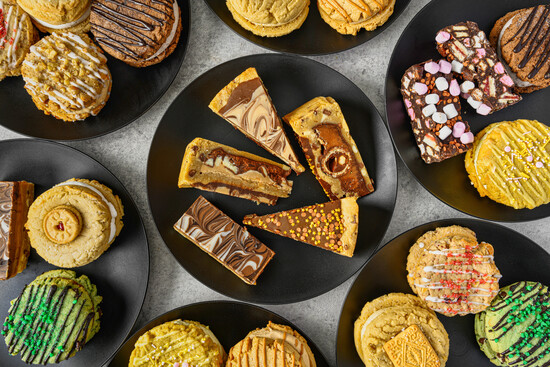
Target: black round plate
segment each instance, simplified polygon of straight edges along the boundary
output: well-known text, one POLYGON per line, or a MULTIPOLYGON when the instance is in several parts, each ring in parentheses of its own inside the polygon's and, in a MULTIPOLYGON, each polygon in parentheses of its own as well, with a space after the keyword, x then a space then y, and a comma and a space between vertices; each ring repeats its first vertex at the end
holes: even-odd
MULTIPOLYGON (((39 195, 56 184, 74 177, 81 178, 95 179, 111 188, 121 199, 124 206, 124 227, 119 235, 108 251, 95 261, 85 266, 73 269, 78 275, 86 274, 98 289, 98 293, 104 298, 101 307, 103 313, 100 330, 80 352, 59 366, 84 367, 103 366, 113 355, 129 334, 140 312, 145 296, 148 282, 149 266, 148 244, 144 227, 138 211, 132 199, 120 181, 102 165, 90 157, 70 147, 56 143, 39 140, 18 139, 0 142, 0 180, 7 181, 24 180, 35 183, 35 196, 39 195)), ((0 284, 0 320, 4 320, 7 315, 11 300, 17 298, 24 287, 42 273, 57 268, 45 262, 32 248, 26 271, 0 284)), ((0 344, 0 366, 5 367, 27 366, 20 359, 19 355, 10 357, 2 337, 0 344)))
POLYGON ((127 340, 111 362, 108 367, 126 367, 137 340, 142 334, 154 327, 166 322, 178 319, 193 320, 208 326, 220 342, 227 353, 236 344, 245 337, 249 332, 266 326, 269 321, 276 323, 290 326, 305 338, 314 355, 318 367, 328 367, 329 365, 323 354, 317 347, 300 329, 284 318, 270 311, 260 307, 239 302, 225 301, 211 301, 187 305, 168 312, 150 321, 127 340))
MULTIPOLYGON (((435 47, 435 36, 438 30, 448 25, 468 20, 477 22, 482 30, 488 35, 496 21, 510 11, 548 2, 537 0, 527 0, 520 2, 512 0, 488 0, 484 1, 470 0, 459 1, 449 0, 434 0, 419 12, 404 31, 394 50, 388 69, 386 83, 386 107, 387 119, 395 146, 404 163, 420 183, 437 198, 454 208, 470 215, 490 220, 512 222, 539 219, 550 215, 550 205, 545 205, 532 210, 526 209, 518 210, 495 202, 487 198, 481 198, 476 190, 471 184, 464 166, 464 154, 439 163, 427 164, 422 160, 411 129, 410 120, 405 110, 400 90, 400 81, 406 69, 413 65, 432 58, 441 58, 435 47)), ((517 104, 487 116, 480 116, 462 99, 464 118, 469 123, 473 132, 477 133, 491 123, 501 121, 510 121, 521 118, 538 120, 550 125, 550 103, 550 88, 523 95, 523 100, 517 104)))
MULTIPOLYGON (((356 279, 350 290, 344 303, 340 317, 337 338, 337 363, 339 367, 363 366, 355 348, 353 333, 354 323, 360 314, 365 303, 385 294, 396 292, 413 294, 406 280, 406 262, 410 247, 426 232, 437 228, 456 224, 473 229, 479 241, 485 241, 493 245, 495 250, 495 262, 503 276, 499 283, 501 287, 522 280, 538 281, 544 284, 550 284, 550 274, 547 270, 550 263, 550 255, 528 238, 508 228, 492 223, 474 219, 446 219, 425 224, 412 229, 396 237, 375 254, 356 279)), ((451 367, 471 366, 482 367, 494 366, 478 347, 474 331, 474 315, 447 317, 438 314, 438 317, 444 325, 450 337, 450 354, 446 366, 451 367)))
MULTIPOLYGON (((397 179, 395 158, 388 133, 378 112, 362 91, 349 80, 337 72, 317 62, 303 58, 278 54, 245 56, 215 67, 192 82, 175 100, 162 118, 152 142, 148 162, 147 181, 149 201, 155 223, 164 241, 181 265, 192 275, 209 287, 228 296, 253 303, 291 303, 315 297, 341 284, 361 268, 379 244, 389 224, 395 203, 397 179), (256 213, 261 215, 328 201, 327 197, 309 169, 299 176, 290 176, 294 183, 291 198, 279 200, 276 206, 259 205, 247 200, 194 189, 178 189, 177 184, 181 161, 187 144, 196 137, 202 137, 268 158, 277 160, 209 109, 208 104, 218 91, 249 66, 256 67, 281 117, 313 98, 319 96, 331 96, 339 103, 370 174, 374 180, 375 192, 357 201, 360 207, 360 226, 355 256, 348 258, 255 228, 249 230, 277 253, 259 278, 257 286, 248 286, 212 258, 173 229, 173 225, 201 194, 240 224, 246 214, 256 213)), ((285 126, 287 135, 303 165, 306 161, 290 127, 285 126)))
POLYGON ((400 15, 410 2, 410 0, 396 0, 394 12, 385 24, 372 31, 361 30, 356 36, 348 35, 342 35, 328 25, 320 16, 316 0, 312 0, 309 9, 309 13, 306 20, 300 28, 285 36, 279 37, 263 37, 257 36, 241 27, 233 18, 231 13, 227 8, 225 0, 204 0, 211 9, 222 21, 237 34, 251 42, 261 47, 279 52, 306 55, 321 55, 335 53, 347 50, 360 45, 374 38, 388 28, 400 15))
POLYGON ((53 140, 75 140, 92 138, 112 132, 121 128, 132 122, 141 116, 160 99, 167 90, 175 78, 182 64, 188 43, 190 20, 189 0, 177 0, 181 10, 182 20, 182 28, 178 45, 172 54, 160 63, 144 68, 137 68, 130 66, 106 53, 108 61, 107 65, 112 75, 113 83, 110 97, 105 106, 97 116, 92 116, 83 121, 71 122, 64 122, 44 113, 36 108, 30 96, 24 88, 24 82, 22 77, 12 77, 4 79, 0 84, 0 125, 15 132, 28 136, 53 140))

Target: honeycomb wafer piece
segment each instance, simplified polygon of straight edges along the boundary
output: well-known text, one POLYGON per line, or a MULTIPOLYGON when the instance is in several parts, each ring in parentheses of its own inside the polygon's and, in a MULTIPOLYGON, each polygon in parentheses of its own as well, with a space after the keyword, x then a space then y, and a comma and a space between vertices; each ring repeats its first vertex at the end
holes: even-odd
POLYGON ((280 197, 285 198, 289 196, 292 189, 292 181, 286 180, 291 172, 290 167, 275 162, 225 145, 201 138, 195 138, 187 147, 183 159, 178 184, 179 188, 191 187, 246 199, 261 203, 274 205, 280 197))
POLYGON ((433 348, 420 328, 416 325, 411 325, 392 339, 391 339, 384 344, 384 349, 396 367, 440 367, 441 363, 433 348))
POLYGON ((332 97, 316 97, 282 118, 284 119, 294 130, 308 162, 317 179, 330 199, 335 200, 347 197, 362 197, 374 191, 373 182, 368 173, 355 142, 350 134, 348 126, 338 103, 332 97))
POLYGON ((496 53, 490 44, 484 32, 480 30, 476 23, 468 21, 445 27, 437 33, 436 39, 438 52, 453 64, 453 71, 460 74, 464 81, 461 85, 461 89, 469 104, 475 109, 478 114, 487 115, 521 101, 521 96, 513 92, 515 84, 499 59, 496 53))
POLYGON ((471 148, 474 136, 470 131, 469 123, 465 121, 461 117, 460 88, 458 82, 451 72, 452 65, 447 61, 443 59, 434 61, 430 60, 410 67, 403 76, 401 82, 401 91, 407 112, 411 120, 411 125, 415 139, 423 160, 427 163, 439 162, 465 152, 471 148))
POLYGON ((357 238, 358 226, 358 206, 355 198, 345 198, 340 200, 289 210, 262 216, 258 216, 254 214, 248 215, 243 219, 243 224, 257 227, 279 235, 299 241, 349 257, 353 256, 357 238))
POLYGON ((465 156, 465 166, 472 183, 482 197, 486 196, 499 203, 518 209, 527 208, 531 209, 550 202, 550 128, 544 124, 533 120, 517 120, 500 122, 489 125, 476 136, 473 148, 465 156))

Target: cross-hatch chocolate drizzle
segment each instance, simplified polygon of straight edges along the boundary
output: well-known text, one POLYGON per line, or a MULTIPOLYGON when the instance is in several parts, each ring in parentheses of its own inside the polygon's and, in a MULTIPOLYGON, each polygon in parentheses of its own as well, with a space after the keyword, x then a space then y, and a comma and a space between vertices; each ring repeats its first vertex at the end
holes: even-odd
MULTIPOLYGON (((514 53, 519 53, 527 46, 527 51, 524 57, 518 66, 523 69, 542 47, 543 49, 536 61, 531 72, 528 74, 528 78, 534 78, 550 59, 550 28, 544 32, 545 24, 550 23, 550 4, 534 7, 517 32, 507 43, 511 42, 519 36, 519 40, 513 50, 514 53), (535 18, 540 8, 543 8, 539 20, 535 24, 535 18)), ((545 75, 545 79, 550 79, 550 66, 545 75)))
POLYGON ((145 32, 151 32, 157 27, 161 27, 166 23, 166 19, 162 17, 154 16, 140 9, 145 8, 163 15, 171 20, 170 10, 172 7, 170 1, 152 0, 147 1, 129 0, 124 1, 116 0, 105 0, 101 1, 95 1, 92 6, 92 11, 111 25, 108 28, 94 22, 92 26, 96 32, 96 40, 105 47, 113 49, 135 60, 140 56, 134 49, 144 47, 151 48, 159 42, 148 36, 145 32), (164 10, 158 8, 150 5, 148 3, 162 6, 164 10), (117 9, 126 9, 128 14, 125 14, 117 9), (145 19, 137 19, 139 14, 145 19), (115 37, 124 39, 124 41, 115 39, 115 37), (113 7, 106 6, 111 3, 113 7), (134 6, 125 5, 128 3, 134 6))

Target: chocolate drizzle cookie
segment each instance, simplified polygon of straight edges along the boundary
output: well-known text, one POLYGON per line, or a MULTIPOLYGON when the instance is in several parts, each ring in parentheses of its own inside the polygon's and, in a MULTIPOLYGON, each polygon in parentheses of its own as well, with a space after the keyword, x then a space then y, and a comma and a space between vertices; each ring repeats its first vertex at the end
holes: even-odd
POLYGON ((21 70, 25 84, 25 88, 32 98, 37 107, 45 113, 66 121, 74 121, 83 120, 91 115, 95 117, 104 106, 110 95, 112 83, 111 75, 106 65, 107 60, 101 51, 86 34, 64 33, 55 33, 42 39, 32 47, 26 57, 21 70))
POLYGON ((137 67, 145 67, 161 62, 174 51, 177 45, 182 27, 181 18, 181 11, 176 0, 98 0, 93 2, 90 19, 92 32, 96 40, 106 52, 132 66, 137 67))
POLYGON ((0 0, 0 81, 7 76, 17 76, 21 74, 21 65, 32 44, 38 40, 38 33, 34 27, 29 16, 19 6, 3 0, 0 0))
POLYGON ((507 14, 497 21, 489 36, 490 41, 500 57, 506 62, 511 70, 510 75, 516 84, 515 90, 521 93, 527 93, 550 86, 550 5, 540 5, 535 7, 519 10, 507 14))

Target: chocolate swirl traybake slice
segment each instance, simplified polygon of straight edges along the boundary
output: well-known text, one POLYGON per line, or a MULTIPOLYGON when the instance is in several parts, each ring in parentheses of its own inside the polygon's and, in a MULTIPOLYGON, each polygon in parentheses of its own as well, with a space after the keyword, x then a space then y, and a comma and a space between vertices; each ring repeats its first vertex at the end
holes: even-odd
POLYGON ((21 358, 25 363, 38 364, 58 363, 71 357, 78 351, 99 331, 101 311, 98 306, 102 299, 97 293, 96 286, 91 283, 88 277, 84 275, 77 277, 75 271, 65 270, 53 270, 39 276, 24 288, 20 296, 11 302, 9 313, 4 323, 1 333, 4 337, 9 353, 13 355, 20 354, 21 358))
POLYGON ((0 182, 0 280, 5 280, 15 276, 26 268, 27 262, 30 252, 30 242, 24 226, 27 219, 28 210, 34 198, 34 184, 25 181, 17 182, 0 182))
POLYGON ((353 256, 357 238, 359 213, 356 198, 347 198, 339 200, 323 203, 262 216, 258 216, 254 214, 248 215, 243 219, 243 224, 260 228, 276 234, 309 244, 348 257, 353 256))
POLYGON ((246 199, 265 204, 274 205, 279 197, 287 198, 292 190, 292 182, 286 179, 291 172, 289 167, 261 157, 221 144, 201 138, 195 138, 187 147, 183 159, 178 184, 179 188, 191 187, 246 199))
POLYGON ((298 174, 305 170, 298 160, 285 133, 280 120, 266 89, 255 68, 248 68, 219 92, 209 104, 210 109, 223 118, 249 138, 287 164, 298 174))
POLYGON ((275 254, 272 250, 259 241, 244 228, 235 222, 220 210, 203 197, 201 195, 174 225, 174 229, 207 253, 248 284, 255 285, 258 278, 275 254))
POLYGON ((307 160, 317 179, 330 199, 335 200, 345 197, 362 197, 374 191, 373 182, 369 176, 358 149, 350 134, 349 129, 338 103, 330 97, 316 97, 282 118, 293 128, 293 129, 305 154, 307 160))

